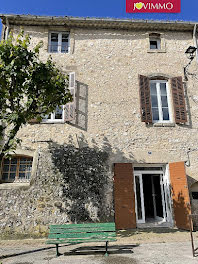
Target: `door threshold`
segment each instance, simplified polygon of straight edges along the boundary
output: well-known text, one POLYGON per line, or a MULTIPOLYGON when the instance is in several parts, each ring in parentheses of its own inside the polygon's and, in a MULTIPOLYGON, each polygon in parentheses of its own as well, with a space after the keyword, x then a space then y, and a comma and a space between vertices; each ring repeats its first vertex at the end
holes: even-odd
POLYGON ((165 227, 169 228, 173 226, 171 224, 167 222, 157 221, 152 221, 154 222, 139 223, 137 224, 137 228, 167 228, 165 227))

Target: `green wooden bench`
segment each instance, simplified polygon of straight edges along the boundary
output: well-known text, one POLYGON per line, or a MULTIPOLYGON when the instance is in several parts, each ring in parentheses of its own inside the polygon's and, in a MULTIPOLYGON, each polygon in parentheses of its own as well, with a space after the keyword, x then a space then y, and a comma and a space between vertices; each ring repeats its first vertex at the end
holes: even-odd
POLYGON ((48 244, 55 244, 56 246, 56 256, 60 255, 58 248, 59 244, 75 243, 94 242, 100 242, 105 241, 106 243, 105 252, 105 256, 108 256, 108 242, 111 241, 116 241, 115 223, 91 223, 87 224, 77 224, 55 225, 51 225, 50 227, 50 231, 48 236, 48 240, 45 242, 48 244))

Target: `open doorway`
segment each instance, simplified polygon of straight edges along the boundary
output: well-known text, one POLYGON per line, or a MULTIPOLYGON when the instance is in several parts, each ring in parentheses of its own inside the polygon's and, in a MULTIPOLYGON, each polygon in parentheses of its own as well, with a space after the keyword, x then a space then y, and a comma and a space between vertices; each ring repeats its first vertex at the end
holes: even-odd
POLYGON ((155 174, 155 175, 148 174, 144 174, 143 177, 143 190, 144 196, 145 216, 145 221, 147 222, 151 222, 155 220, 163 220, 163 209, 162 196, 162 192, 160 184, 160 175, 155 174))
POLYGON ((170 200, 168 196, 169 191, 163 168, 159 167, 151 168, 153 167, 139 167, 134 169, 134 181, 136 209, 136 216, 137 224, 143 227, 167 226, 166 224, 171 222, 171 213, 169 209, 170 208, 169 204, 170 200))

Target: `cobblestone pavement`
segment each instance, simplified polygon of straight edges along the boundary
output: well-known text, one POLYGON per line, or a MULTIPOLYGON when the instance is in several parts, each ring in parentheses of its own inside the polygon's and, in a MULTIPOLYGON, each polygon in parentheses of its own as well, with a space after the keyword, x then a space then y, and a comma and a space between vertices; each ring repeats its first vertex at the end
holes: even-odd
MULTIPOLYGON (((134 233, 126 232, 118 233, 118 241, 110 243, 109 248, 109 257, 104 256, 104 243, 92 243, 73 245, 68 245, 60 246, 60 250, 61 256, 57 258, 55 256, 55 247, 50 245, 46 245, 44 240, 24 240, 0 241, 0 264, 193 264, 198 263, 198 257, 194 258, 192 256, 190 237, 188 232, 181 232, 177 231, 168 233, 162 233, 143 232, 139 231, 134 233)), ((198 235, 194 233, 196 246, 198 247, 198 235)))

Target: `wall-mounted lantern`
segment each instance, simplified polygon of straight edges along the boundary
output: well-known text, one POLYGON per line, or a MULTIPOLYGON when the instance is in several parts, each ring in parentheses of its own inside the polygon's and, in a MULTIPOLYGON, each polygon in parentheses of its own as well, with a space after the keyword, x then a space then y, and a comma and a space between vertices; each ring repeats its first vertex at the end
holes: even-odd
POLYGON ((197 48, 193 46, 189 46, 187 50, 186 49, 185 53, 187 57, 190 61, 189 62, 184 68, 184 75, 186 82, 188 79, 187 74, 188 74, 187 70, 190 65, 195 57, 196 56, 196 52, 197 48))

